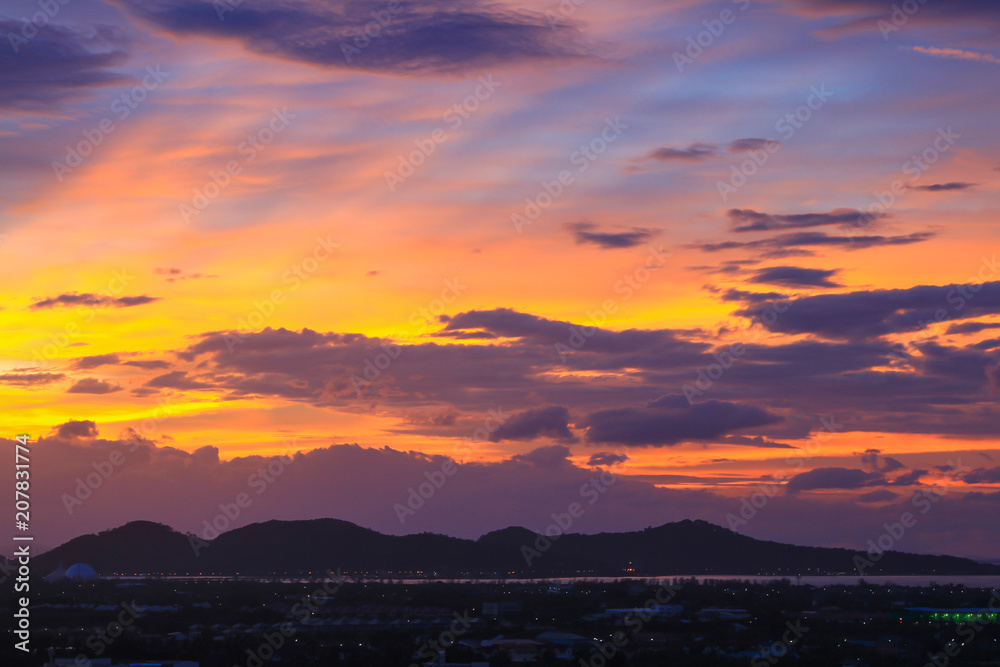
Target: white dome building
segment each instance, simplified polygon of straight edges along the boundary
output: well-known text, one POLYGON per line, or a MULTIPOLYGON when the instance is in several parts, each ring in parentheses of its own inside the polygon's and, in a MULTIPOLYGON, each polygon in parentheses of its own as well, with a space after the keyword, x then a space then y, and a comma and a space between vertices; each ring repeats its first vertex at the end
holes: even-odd
POLYGON ((96 580, 98 576, 95 570, 89 565, 82 563, 71 565, 65 572, 65 577, 71 580, 79 582, 96 580))

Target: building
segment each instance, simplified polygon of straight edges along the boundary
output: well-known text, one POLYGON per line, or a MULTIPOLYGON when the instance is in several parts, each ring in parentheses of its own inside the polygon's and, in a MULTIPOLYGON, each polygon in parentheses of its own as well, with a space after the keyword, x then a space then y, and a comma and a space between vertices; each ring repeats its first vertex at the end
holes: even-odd
POLYGON ((996 623, 1000 618, 1000 612, 986 608, 941 609, 920 607, 903 609, 889 613, 890 620, 902 623, 914 623, 931 622, 960 624, 970 622, 976 622, 982 624, 996 623))

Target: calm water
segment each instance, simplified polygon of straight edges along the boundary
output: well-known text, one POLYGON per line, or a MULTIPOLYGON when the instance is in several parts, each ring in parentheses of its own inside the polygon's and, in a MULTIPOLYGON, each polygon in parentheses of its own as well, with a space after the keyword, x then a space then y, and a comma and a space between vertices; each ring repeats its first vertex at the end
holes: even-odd
MULTIPOLYGON (((856 585, 862 580, 868 583, 880 585, 891 584, 906 586, 929 586, 933 584, 963 585, 974 588, 1000 589, 1000 576, 939 576, 931 575, 909 576, 871 576, 861 577, 853 575, 805 576, 799 577, 731 575, 668 575, 661 579, 695 579, 699 581, 747 581, 762 583, 788 578, 794 583, 819 587, 834 585, 856 585)), ((583 581, 599 582, 655 580, 655 577, 572 577, 535 579, 513 578, 505 579, 483 578, 436 579, 430 578, 406 579, 365 577, 358 578, 347 576, 346 580, 370 582, 416 584, 440 582, 453 583, 547 583, 570 584, 583 581)), ((207 576, 166 576, 157 578, 167 580, 240 580, 253 581, 306 582, 322 580, 323 577, 234 577, 205 575, 207 576)), ((145 577, 101 577, 106 579, 141 580, 145 577)))

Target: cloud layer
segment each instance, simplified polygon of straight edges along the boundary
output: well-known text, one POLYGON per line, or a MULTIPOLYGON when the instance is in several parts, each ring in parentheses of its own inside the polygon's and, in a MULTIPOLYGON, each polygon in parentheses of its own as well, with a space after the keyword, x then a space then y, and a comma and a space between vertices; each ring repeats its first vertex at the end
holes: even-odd
POLYGON ((555 61, 577 59, 586 56, 578 31, 567 25, 552 25, 540 14, 513 10, 476 1, 456 5, 435 0, 388 3, 376 0, 325 3, 301 0, 274 5, 263 0, 246 0, 233 7, 224 3, 209 4, 198 0, 119 0, 119 4, 141 20, 175 34, 190 34, 237 40, 250 50, 263 55, 334 68, 398 74, 440 74, 526 61, 555 61))

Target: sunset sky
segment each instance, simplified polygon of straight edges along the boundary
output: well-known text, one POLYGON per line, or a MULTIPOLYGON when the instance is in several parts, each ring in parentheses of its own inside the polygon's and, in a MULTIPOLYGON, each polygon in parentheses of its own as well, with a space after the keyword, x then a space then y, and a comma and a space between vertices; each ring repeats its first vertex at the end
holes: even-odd
POLYGON ((895 549, 1000 560, 1000 266, 997 259, 1000 213, 1000 5, 994 0, 892 3, 887 0, 572 0, 535 2, 174 0, 8 0, 0 15, 0 212, 3 439, 32 435, 35 529, 43 546, 141 518, 200 533, 242 491, 254 499, 231 524, 332 516, 394 534, 428 530, 471 538, 513 524, 542 531, 603 468, 617 479, 573 526, 573 531, 631 530, 687 518, 705 519, 751 536, 801 544, 862 548, 907 510, 919 518, 895 549), (282 453, 294 455, 266 485, 256 486, 250 475, 282 453), (407 498, 444 468, 451 472, 421 505, 407 498), (939 492, 924 514, 918 501, 933 487, 939 492))

